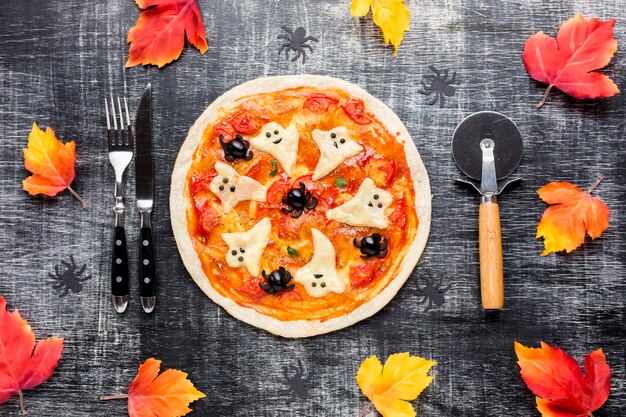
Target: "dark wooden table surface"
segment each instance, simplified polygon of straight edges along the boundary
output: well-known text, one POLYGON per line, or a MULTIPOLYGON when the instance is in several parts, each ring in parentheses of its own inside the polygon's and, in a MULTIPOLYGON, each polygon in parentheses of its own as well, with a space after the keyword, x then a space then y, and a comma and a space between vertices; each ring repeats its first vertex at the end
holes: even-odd
MULTIPOLYGON (((555 90, 542 110, 534 110, 544 88, 527 76, 520 57, 525 38, 541 29, 554 37, 561 22, 580 12, 605 19, 617 17, 616 38, 626 46, 626 9, 623 1, 406 0, 412 12, 412 26, 395 60, 369 17, 358 21, 349 15, 349 0, 234 0, 200 0, 210 50, 204 56, 188 46, 179 60, 162 70, 147 67, 123 68, 128 49, 125 39, 139 12, 132 0, 84 1, 3 0, 0 12, 0 244, 3 256, 0 293, 27 318, 39 337, 62 336, 67 340, 63 358, 51 381, 27 393, 27 404, 32 416, 124 416, 125 402, 98 402, 99 394, 124 392, 141 362, 152 356, 162 359, 165 367, 184 369, 207 398, 193 404, 197 416, 356 416, 366 402, 353 378, 365 357, 405 351, 436 360, 434 383, 414 402, 419 416, 534 416, 534 399, 519 376, 512 341, 535 345, 541 340, 560 346, 578 358, 602 346, 614 373, 611 397, 595 417, 619 417, 626 411, 626 220, 623 209, 626 199, 625 109, 623 95, 599 101, 576 101, 555 90), (356 83, 384 101, 399 115, 414 138, 430 176, 433 198, 432 230, 421 265, 394 300, 372 318, 343 331, 304 340, 285 340, 238 322, 209 300, 190 279, 178 255, 169 220, 169 177, 179 148, 191 124, 214 98, 239 83, 262 76, 301 73, 328 74, 356 83), (154 217, 160 278, 159 305, 152 316, 141 312, 135 284, 129 309, 123 316, 113 312, 109 299, 109 262, 113 220, 113 174, 105 150, 103 97, 110 92, 126 94, 134 108, 147 81, 153 84, 155 116, 156 210, 154 217), (477 254, 477 195, 453 182, 459 174, 451 158, 450 139, 457 122, 477 110, 497 110, 510 116, 523 132, 525 153, 517 173, 524 181, 501 197, 507 306, 499 318, 486 318, 480 307, 477 254), (599 174, 605 178, 596 193, 611 208, 611 227, 601 238, 568 255, 541 256, 542 242, 534 237, 544 206, 535 191, 550 180, 566 180, 587 188, 599 174), (66 192, 56 198, 29 197, 20 184, 27 175, 21 157, 33 121, 54 128, 63 140, 76 140, 78 155, 75 189, 90 203, 86 211, 66 192), (305 64, 277 58, 279 26, 304 27, 320 40, 305 64), (420 82, 431 66, 457 72, 457 92, 443 107, 426 105, 427 97, 419 93, 420 82), (80 292, 61 296, 49 274, 71 258, 91 276, 80 292), (416 277, 427 272, 451 286, 443 306, 428 311, 418 303, 416 277), (288 395, 282 369, 299 361, 311 378, 305 398, 288 395)), ((131 259, 136 259, 138 219, 133 196, 129 196, 128 228, 131 259)), ((626 89, 625 56, 620 50, 604 72, 626 89)), ((0 416, 18 415, 16 398, 0 406, 0 416)))

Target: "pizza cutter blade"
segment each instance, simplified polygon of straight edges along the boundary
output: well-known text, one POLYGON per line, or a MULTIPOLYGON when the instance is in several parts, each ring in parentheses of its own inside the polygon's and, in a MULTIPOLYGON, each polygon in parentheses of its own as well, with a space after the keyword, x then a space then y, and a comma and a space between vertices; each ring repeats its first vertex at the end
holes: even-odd
POLYGON ((457 127, 453 135, 452 144, 453 157, 460 170, 470 178, 480 181, 479 185, 467 180, 457 180, 471 185, 482 195, 479 213, 479 244, 482 306, 486 310, 501 310, 504 305, 504 289, 501 235, 499 209, 496 196, 500 194, 507 185, 519 179, 514 179, 507 182, 499 190, 497 181, 509 176, 520 163, 523 150, 523 144, 520 131, 512 120, 500 113, 491 111, 481 111, 466 117, 457 127))

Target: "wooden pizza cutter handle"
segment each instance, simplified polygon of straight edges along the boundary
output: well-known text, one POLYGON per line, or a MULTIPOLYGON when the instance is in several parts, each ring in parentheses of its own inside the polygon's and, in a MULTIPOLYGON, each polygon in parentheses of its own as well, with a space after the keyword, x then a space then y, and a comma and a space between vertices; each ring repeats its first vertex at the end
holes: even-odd
POLYGON ((485 310, 499 310, 503 308, 504 304, 504 292, 501 229, 500 222, 499 207, 495 196, 483 196, 479 210, 479 240, 481 287, 482 305, 485 310))

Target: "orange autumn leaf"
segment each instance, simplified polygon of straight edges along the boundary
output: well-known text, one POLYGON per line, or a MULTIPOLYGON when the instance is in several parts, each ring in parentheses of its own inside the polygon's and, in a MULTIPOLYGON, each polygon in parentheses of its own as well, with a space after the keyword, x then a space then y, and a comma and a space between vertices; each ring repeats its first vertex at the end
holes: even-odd
POLYGON ((42 340, 36 343, 34 334, 28 322, 22 318, 18 310, 9 313, 6 308, 6 299, 0 295, 0 404, 9 400, 15 393, 19 394, 20 408, 23 415, 27 414, 24 404, 23 390, 33 388, 41 384, 50 378, 62 355, 63 345, 63 338, 53 338, 42 340))
POLYGON ((128 412, 131 417, 174 417, 183 416, 192 411, 188 406, 192 402, 205 397, 203 393, 197 390, 184 372, 174 369, 169 369, 159 375, 161 361, 149 357, 140 367, 137 374, 129 387, 128 394, 101 396, 101 400, 128 398, 128 412))
POLYGON ((608 398, 610 392, 611 370, 601 349, 592 352, 584 359, 585 376, 576 360, 557 347, 553 347, 541 341, 540 348, 528 348, 515 341, 515 350, 521 370, 521 375, 530 390, 537 396, 536 401, 537 407, 543 417, 588 417, 605 403, 608 398))
POLYGON ((613 35, 614 20, 601 21, 596 18, 585 18, 582 13, 577 16, 564 22, 559 29, 556 39, 550 37, 543 32, 539 32, 531 36, 524 45, 523 58, 524 64, 530 76, 534 79, 549 84, 542 99, 535 107, 539 108, 544 104, 552 87, 558 88, 567 94, 580 99, 591 98, 602 98, 612 96, 620 92, 615 83, 607 76, 595 71, 608 65, 617 49, 618 44, 613 35))
POLYGON ((551 182, 538 190, 539 197, 550 206, 546 209, 538 226, 536 238, 544 237, 544 249, 542 256, 554 252, 565 251, 569 253, 584 243, 586 233, 593 239, 600 237, 609 226, 610 211, 604 202, 590 194, 599 184, 603 178, 599 177, 595 184, 586 192, 567 182, 551 182))
POLYGON ((70 186, 76 175, 74 167, 76 158, 75 147, 75 142, 71 141, 64 144, 57 139, 53 130, 49 126, 44 133, 34 121, 28 140, 28 147, 23 150, 25 168, 33 174, 23 181, 23 189, 32 195, 42 194, 49 196, 55 196, 60 192, 67 189, 81 202, 83 208, 87 208, 86 203, 70 186))
POLYGON ((368 408, 372 405, 380 412, 383 417, 415 417, 416 413, 409 401, 414 401, 432 381, 434 377, 427 374, 436 363, 427 359, 411 356, 408 352, 389 355, 384 367, 375 355, 368 358, 363 361, 356 375, 356 380, 363 394, 371 401, 360 415, 364 415, 368 408))
POLYGON ((184 47, 185 38, 203 54, 208 50, 204 25, 199 7, 196 0, 135 0, 136 4, 143 10, 137 19, 136 26, 129 30, 127 41, 130 45, 128 59, 125 66, 130 67, 141 64, 146 65, 155 65, 161 67, 179 58, 184 47))

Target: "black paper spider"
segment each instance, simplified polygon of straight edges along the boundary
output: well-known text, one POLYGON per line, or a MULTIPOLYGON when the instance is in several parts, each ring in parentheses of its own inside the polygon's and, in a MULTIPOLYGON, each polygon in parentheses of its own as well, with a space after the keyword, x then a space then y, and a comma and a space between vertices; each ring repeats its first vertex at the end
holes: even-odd
POLYGON ((287 59, 289 59, 289 52, 294 51, 298 53, 290 60, 295 62, 301 55, 303 64, 305 63, 306 55, 304 48, 308 48, 312 53, 313 51, 311 46, 305 43, 309 41, 318 42, 318 39, 312 36, 305 36, 307 31, 302 27, 298 27, 294 32, 289 27, 284 26, 280 28, 289 34, 284 34, 278 35, 277 39, 285 39, 287 42, 281 45, 278 55, 280 56, 283 50, 287 50, 285 52, 287 59))
POLYGON ((435 96, 426 104, 433 105, 439 100, 440 108, 443 108, 445 104, 445 96, 450 97, 454 96, 456 89, 450 85, 456 81, 456 72, 453 72, 452 78, 448 81, 448 69, 443 70, 443 74, 433 66, 428 67, 434 74, 425 75, 423 78, 432 80, 428 87, 423 79, 421 82, 423 89, 418 91, 422 94, 428 95, 435 94, 435 96))
POLYGON ((291 217, 296 218, 303 214, 303 210, 314 210, 318 202, 317 198, 311 195, 311 192, 307 191, 305 184, 300 182, 298 187, 293 188, 289 190, 286 196, 282 198, 282 202, 287 206, 281 208, 283 212, 291 213, 291 217))
POLYGON ((309 396, 309 388, 307 384, 309 383, 312 377, 311 373, 305 376, 304 370, 300 359, 298 359, 298 366, 290 365, 283 368, 283 372, 284 378, 280 381, 288 387, 285 394, 291 394, 292 401, 295 401, 298 397, 302 399, 307 399, 309 396))
POLYGON ((428 301, 428 305, 424 312, 426 312, 433 308, 436 304, 439 308, 445 302, 444 295, 450 288, 450 285, 442 288, 442 281, 441 279, 435 282, 433 278, 429 272, 426 272, 426 275, 421 277, 426 285, 420 288, 420 276, 417 277, 417 292, 422 298, 418 302, 418 304, 422 304, 428 301))
POLYGON ((52 286, 56 290, 62 290, 60 297, 63 297, 71 291, 73 293, 78 293, 82 291, 83 287, 82 283, 90 279, 91 275, 81 277, 87 267, 84 264, 79 270, 72 255, 70 257, 70 262, 62 261, 61 264, 66 268, 63 272, 58 264, 55 267, 55 273, 49 273, 50 278, 57 282, 52 286))

